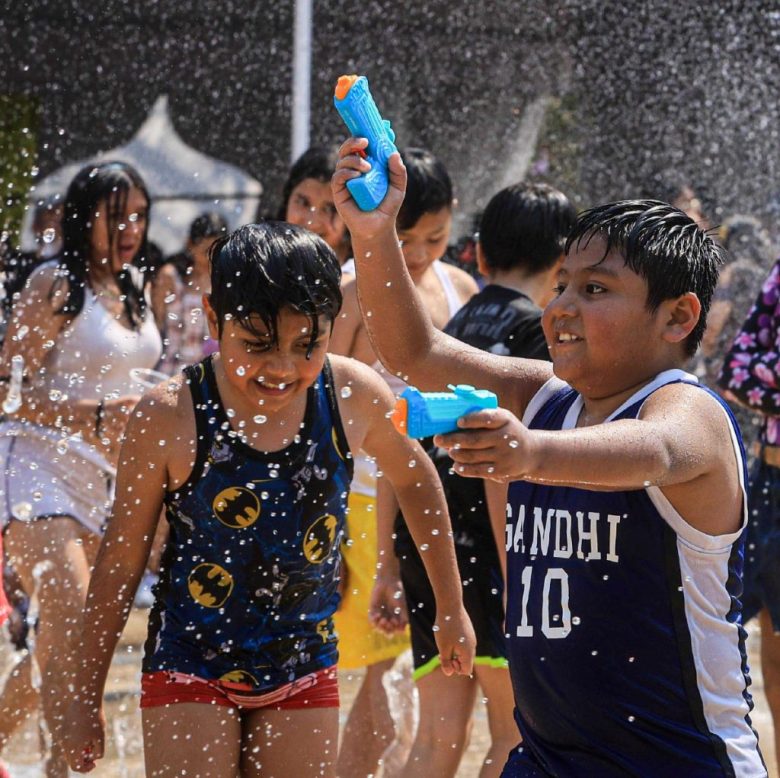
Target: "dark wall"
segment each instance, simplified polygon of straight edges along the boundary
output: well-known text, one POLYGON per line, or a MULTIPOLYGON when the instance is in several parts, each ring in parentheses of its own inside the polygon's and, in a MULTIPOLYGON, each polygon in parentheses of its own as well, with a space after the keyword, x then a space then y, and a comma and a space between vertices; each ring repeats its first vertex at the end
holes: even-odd
MULTIPOLYGON (((343 133, 330 101, 335 78, 343 72, 367 73, 380 106, 393 122, 400 144, 428 145, 450 166, 465 211, 473 210, 492 193, 516 153, 525 110, 535 99, 552 98, 540 141, 550 148, 552 177, 576 195, 580 204, 659 190, 658 181, 687 178, 702 192, 714 218, 739 210, 771 217, 771 196, 780 189, 780 10, 775 0, 659 0, 630 4, 617 0, 566 0, 477 3, 466 0, 427 0, 414 4, 375 0, 315 3, 312 94, 312 141, 339 140, 343 133)), ((39 164, 43 175, 63 163, 123 143, 134 132, 159 94, 169 94, 174 121, 184 140, 202 151, 241 166, 261 180, 272 199, 278 193, 288 165, 293 2, 164 0, 130 3, 87 0, 3 0, 0 16, 0 92, 29 94, 40 101, 39 164)))

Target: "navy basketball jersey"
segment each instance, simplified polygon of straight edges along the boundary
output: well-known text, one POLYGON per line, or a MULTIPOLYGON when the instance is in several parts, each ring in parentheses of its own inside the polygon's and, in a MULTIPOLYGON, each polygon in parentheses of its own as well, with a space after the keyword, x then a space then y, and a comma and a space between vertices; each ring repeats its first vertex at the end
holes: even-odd
POLYGON ((170 530, 145 647, 144 672, 170 670, 203 678, 235 683, 261 693, 337 663, 337 643, 331 618, 338 604, 339 545, 342 535, 352 465, 338 410, 328 363, 308 393, 304 421, 290 445, 277 452, 262 452, 248 446, 233 429, 220 399, 210 358, 185 370, 194 405, 198 440, 196 465, 186 483, 164 497, 170 530))
MULTIPOLYGON (((620 493, 516 482, 510 485, 507 508, 508 602, 506 627, 518 725, 524 745, 511 755, 503 776, 687 776, 766 776, 749 713, 752 708, 740 607, 743 532, 711 537, 689 526, 656 486, 620 493)), ((554 378, 533 398, 523 421, 531 429, 574 429, 583 403, 577 392, 554 378)), ((672 381, 697 384, 695 378, 679 370, 666 371, 631 397, 607 421, 636 418, 647 396, 672 381)), ((725 404, 712 395, 728 415, 744 493, 745 461, 739 432, 725 404)))

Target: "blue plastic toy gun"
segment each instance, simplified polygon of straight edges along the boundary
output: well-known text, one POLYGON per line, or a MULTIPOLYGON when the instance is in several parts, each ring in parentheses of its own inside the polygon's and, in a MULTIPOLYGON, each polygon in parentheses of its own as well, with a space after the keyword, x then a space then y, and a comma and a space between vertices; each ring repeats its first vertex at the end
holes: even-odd
POLYGON ((489 391, 476 389, 468 385, 449 386, 453 393, 441 392, 424 393, 412 387, 406 388, 396 402, 392 417, 393 424, 400 433, 412 438, 422 438, 437 434, 444 434, 458 430, 457 421, 460 417, 479 410, 498 407, 497 395, 489 391))
POLYGON ((360 209, 364 211, 374 210, 384 199, 388 188, 388 158, 397 150, 394 144, 395 136, 389 121, 382 119, 370 92, 367 79, 363 76, 345 75, 339 78, 335 91, 334 104, 353 136, 367 138, 369 142, 366 157, 372 167, 370 171, 355 179, 348 181, 347 187, 360 209))

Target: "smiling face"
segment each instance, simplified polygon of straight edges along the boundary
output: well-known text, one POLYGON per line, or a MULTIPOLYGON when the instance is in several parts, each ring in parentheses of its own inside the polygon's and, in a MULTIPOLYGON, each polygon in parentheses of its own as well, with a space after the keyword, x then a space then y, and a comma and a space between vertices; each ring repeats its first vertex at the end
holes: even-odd
POLYGON ((674 301, 666 301, 654 312, 649 311, 647 305, 648 290, 645 280, 625 266, 623 256, 612 250, 604 259, 605 243, 595 236, 588 244, 574 245, 559 269, 555 298, 545 307, 542 322, 556 375, 587 397, 598 399, 612 396, 645 382, 662 370, 678 366, 683 347, 670 341, 670 337, 678 338, 669 331, 674 301))
POLYGON ((289 223, 306 228, 323 238, 338 256, 345 246, 345 224, 337 212, 333 199, 330 182, 323 182, 313 178, 307 178, 300 182, 291 192, 286 208, 286 219, 289 223))
POLYGON ((91 253, 91 261, 95 264, 108 267, 113 274, 117 274, 127 265, 131 263, 141 248, 146 230, 149 204, 142 191, 136 187, 129 187, 123 210, 117 213, 110 213, 115 204, 108 199, 99 202, 94 214, 90 239, 91 253))
MULTIPOLYGON (((246 408, 260 414, 282 410, 297 399, 305 400, 306 391, 315 381, 323 368, 330 337, 330 321, 322 315, 319 319, 319 338, 311 345, 311 323, 308 317, 289 308, 283 308, 276 323, 277 339, 275 343, 259 317, 253 322, 257 335, 232 319, 224 321, 219 339, 221 363, 227 382, 246 408)), ((206 298, 204 302, 209 323, 210 334, 214 339, 218 338, 217 317, 206 298)))
POLYGON ((446 207, 434 212, 425 212, 411 228, 398 230, 398 237, 402 244, 402 250, 405 261, 410 274, 415 280, 421 276, 435 260, 441 258, 446 250, 450 234, 452 219, 452 212, 450 208, 446 207))

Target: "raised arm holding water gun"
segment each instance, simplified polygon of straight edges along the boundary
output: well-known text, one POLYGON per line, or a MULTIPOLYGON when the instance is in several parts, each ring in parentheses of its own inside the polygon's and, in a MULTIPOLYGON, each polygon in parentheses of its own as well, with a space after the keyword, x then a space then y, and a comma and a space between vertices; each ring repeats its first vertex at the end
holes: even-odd
POLYGON ((360 302, 372 343, 389 371, 403 373, 420 389, 441 391, 446 383, 465 383, 496 393, 501 407, 472 414, 459 421, 461 431, 435 439, 450 452, 461 474, 510 481, 507 509, 508 599, 506 628, 518 728, 524 744, 510 754, 503 777, 537 775, 767 775, 748 716, 752 704, 742 660, 745 635, 739 623, 740 560, 745 519, 744 462, 737 429, 723 404, 680 369, 699 345, 720 262, 720 249, 686 214, 664 203, 640 200, 613 203, 582 213, 568 241, 553 301, 546 307, 542 321, 554 364, 491 355, 468 347, 433 328, 407 274, 395 230, 396 215, 405 195, 405 172, 398 155, 388 159, 389 193, 374 211, 360 211, 349 194, 347 182, 369 171, 365 138, 346 141, 333 182, 334 200, 352 235, 360 302))

